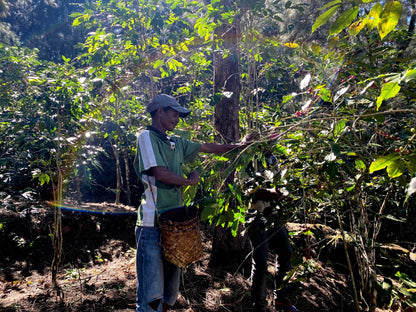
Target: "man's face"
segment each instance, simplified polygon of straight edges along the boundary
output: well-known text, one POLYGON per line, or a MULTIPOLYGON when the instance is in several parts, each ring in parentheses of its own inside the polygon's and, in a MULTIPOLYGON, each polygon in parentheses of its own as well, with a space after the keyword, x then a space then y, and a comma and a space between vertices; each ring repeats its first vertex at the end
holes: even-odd
POLYGON ((164 129, 169 131, 173 131, 178 123, 179 121, 179 112, 178 112, 170 108, 166 111, 162 109, 160 113, 160 122, 164 129))

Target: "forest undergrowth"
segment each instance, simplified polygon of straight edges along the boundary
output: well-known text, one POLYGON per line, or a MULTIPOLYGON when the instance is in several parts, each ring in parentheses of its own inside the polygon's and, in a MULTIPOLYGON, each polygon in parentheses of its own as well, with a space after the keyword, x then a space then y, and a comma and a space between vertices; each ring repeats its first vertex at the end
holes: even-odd
MULTIPOLYGON (((1 210, 2 229, 1 236, 3 250, 1 259, 0 282, 0 312, 52 311, 133 311, 135 306, 135 296, 136 278, 135 273, 134 216, 132 207, 108 204, 83 203, 84 211, 64 210, 63 218, 64 248, 64 260, 58 274, 58 290, 52 288, 50 263, 52 255, 48 234, 53 210, 46 204, 11 206, 1 210), (16 229, 14 233, 5 233, 4 227, 16 229), (100 207, 104 212, 96 213, 100 207)), ((172 311, 202 312, 215 311, 251 311, 250 279, 249 272, 234 272, 226 268, 213 268, 209 266, 212 227, 202 223, 204 255, 201 260, 184 268, 179 298, 172 311)), ((334 251, 333 256, 323 256, 312 249, 311 256, 295 267, 289 282, 290 297, 300 311, 354 311, 353 301, 350 291, 350 283, 345 266, 338 262, 343 257, 334 251)), ((294 239, 295 257, 301 259, 304 248, 303 242, 294 239)), ((377 311, 403 311, 399 301, 389 309, 377 311)), ((274 268, 274 255, 270 254, 269 271, 271 278, 274 268)), ((268 301, 272 302, 272 282, 270 278, 268 288, 268 301)), ((297 230, 303 225, 295 224, 288 224, 289 230, 297 230)))

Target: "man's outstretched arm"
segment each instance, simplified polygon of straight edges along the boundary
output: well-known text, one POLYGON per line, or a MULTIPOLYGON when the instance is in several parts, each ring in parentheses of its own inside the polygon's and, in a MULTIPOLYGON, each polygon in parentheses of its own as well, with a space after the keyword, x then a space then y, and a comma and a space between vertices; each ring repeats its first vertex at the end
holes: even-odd
POLYGON ((240 143, 233 144, 229 144, 207 143, 203 143, 201 146, 200 152, 206 153, 221 154, 228 152, 235 149, 241 149, 246 147, 251 142, 256 138, 259 136, 256 134, 249 134, 251 135, 246 135, 240 143))

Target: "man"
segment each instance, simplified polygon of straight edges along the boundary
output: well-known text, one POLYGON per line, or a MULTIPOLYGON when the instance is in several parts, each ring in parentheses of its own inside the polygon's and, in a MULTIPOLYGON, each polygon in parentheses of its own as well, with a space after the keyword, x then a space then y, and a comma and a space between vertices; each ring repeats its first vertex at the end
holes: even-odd
POLYGON ((174 305, 179 291, 180 273, 180 268, 164 260, 162 256, 162 250, 159 244, 160 238, 160 231, 157 224, 157 214, 183 206, 182 194, 180 189, 182 186, 195 185, 199 182, 199 174, 193 170, 188 177, 184 177, 181 168, 182 163, 192 161, 200 152, 221 154, 237 148, 245 147, 243 143, 231 144, 199 143, 168 135, 177 126, 180 117, 184 118, 190 114, 190 110, 180 106, 174 98, 165 94, 160 94, 155 96, 146 109, 152 118, 152 125, 139 134, 137 142, 137 152, 134 163, 135 170, 144 185, 144 191, 138 211, 138 218, 135 231, 137 246, 136 262, 137 272, 137 295, 136 312, 167 311, 168 307, 174 305))
MULTIPOLYGON (((263 181, 262 187, 256 187, 250 194, 250 205, 246 225, 248 235, 251 241, 253 250, 252 259, 252 270, 251 274, 252 284, 252 299, 255 312, 265 312, 269 311, 266 296, 269 252, 274 251, 277 255, 275 260, 274 291, 274 304, 277 309, 282 309, 288 311, 297 312, 296 308, 292 304, 287 296, 286 287, 284 280, 287 273, 291 268, 290 260, 293 253, 293 250, 289 240, 288 233, 284 225, 281 225, 281 213, 278 208, 277 204, 281 199, 284 194, 277 189, 267 187, 267 182, 263 181)), ((268 170, 280 171, 277 165, 277 159, 272 153, 266 154, 266 161, 268 170)), ((258 179, 262 175, 256 175, 258 179)))
MULTIPOLYGON (((265 217, 259 213, 254 219, 248 227, 248 234, 252 243, 253 248, 252 263, 252 296, 255 312, 268 312, 266 297, 268 265, 267 262, 270 250, 274 251, 277 255, 275 262, 276 273, 274 276, 274 287, 275 307, 283 309, 286 311, 296 311, 296 309, 289 300, 286 293, 286 287, 284 279, 288 271, 291 269, 290 260, 293 250, 288 238, 288 233, 285 226, 277 226, 267 227, 267 221, 265 217)), ((258 205, 263 209, 265 202, 261 200, 256 202, 252 207, 258 205)))

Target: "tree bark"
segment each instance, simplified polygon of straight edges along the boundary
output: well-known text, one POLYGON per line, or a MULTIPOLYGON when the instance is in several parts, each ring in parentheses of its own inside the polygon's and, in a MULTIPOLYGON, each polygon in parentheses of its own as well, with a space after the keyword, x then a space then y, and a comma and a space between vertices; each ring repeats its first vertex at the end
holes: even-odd
MULTIPOLYGON (((214 71, 214 81, 213 85, 214 99, 216 99, 214 118, 214 127, 216 131, 215 141, 222 143, 231 143, 240 140, 239 124, 240 84, 239 61, 239 33, 238 22, 234 22, 233 26, 225 23, 216 29, 214 36, 222 43, 221 47, 226 51, 228 56, 224 58, 222 53, 215 53, 213 57, 214 71)), ((240 234, 244 227, 241 226, 236 237, 233 237, 229 228, 217 226, 214 230, 210 263, 210 267, 224 266, 235 272, 239 267, 244 269, 251 266, 250 261, 246 261, 247 266, 241 264, 243 263, 251 249, 248 238, 240 234)), ((225 7, 231 6, 226 1, 222 1, 225 7)), ((232 183, 233 175, 230 175, 228 183, 232 183)))
POLYGON ((115 142, 112 147, 113 149, 113 154, 115 158, 116 162, 116 195, 115 204, 118 205, 120 204, 120 196, 122 188, 122 178, 120 160, 120 156, 117 144, 115 142))
POLYGON ((225 58, 219 53, 215 53, 213 58, 214 68, 214 81, 213 88, 215 96, 218 100, 215 106, 214 121, 214 127, 217 132, 216 141, 228 143, 238 141, 240 136, 239 131, 239 111, 240 83, 238 41, 239 33, 237 27, 229 25, 224 25, 217 29, 216 34, 217 38, 223 40, 223 45, 224 49, 228 50, 230 54, 225 58))
POLYGON ((126 148, 123 148, 123 155, 125 167, 126 186, 126 190, 125 191, 126 195, 127 205, 132 205, 131 197, 130 178, 130 171, 128 159, 128 152, 126 148))

